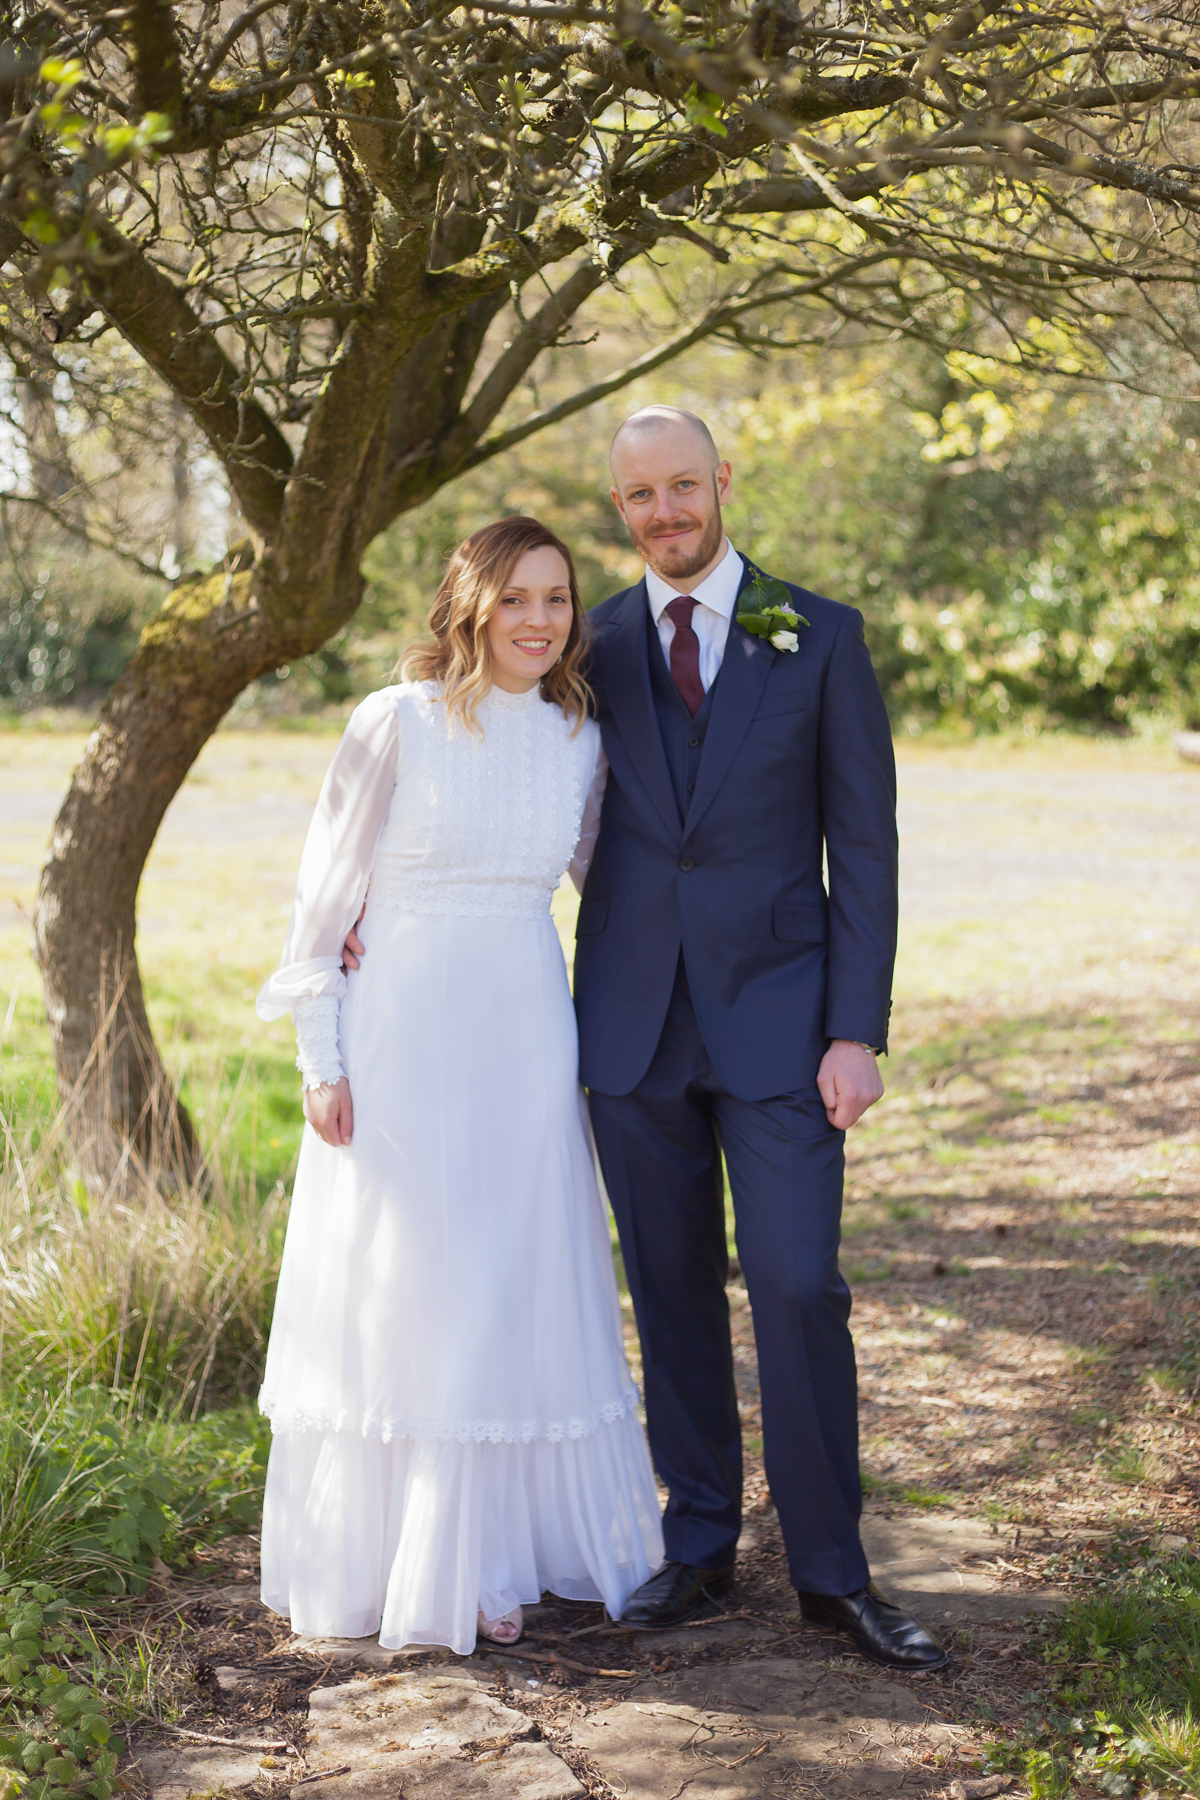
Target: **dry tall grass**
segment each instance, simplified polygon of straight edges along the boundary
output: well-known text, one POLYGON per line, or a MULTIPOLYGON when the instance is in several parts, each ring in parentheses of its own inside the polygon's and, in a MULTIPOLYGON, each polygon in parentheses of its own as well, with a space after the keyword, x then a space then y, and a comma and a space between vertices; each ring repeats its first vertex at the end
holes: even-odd
POLYGON ((81 1172, 96 1160, 79 1154, 75 1101, 16 1118, 0 1113, 0 1385, 47 1393, 103 1387, 139 1416, 166 1411, 189 1418, 254 1393, 261 1373, 286 1220, 286 1196, 280 1183, 264 1202, 230 1150, 230 1128, 244 1097, 236 1088, 219 1114, 220 1071, 214 1073, 208 1106, 209 1146, 203 1168, 189 1173, 169 1142, 152 1141, 148 1157, 126 1147, 108 1162, 113 1171, 104 1182, 81 1172))

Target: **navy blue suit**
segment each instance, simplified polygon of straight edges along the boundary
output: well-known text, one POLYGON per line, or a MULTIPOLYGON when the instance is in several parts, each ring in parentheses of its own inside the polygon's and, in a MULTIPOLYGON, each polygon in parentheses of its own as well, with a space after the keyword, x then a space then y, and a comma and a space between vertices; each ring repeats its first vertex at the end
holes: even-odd
POLYGON ((778 650, 732 622, 720 671, 694 720, 671 682, 641 582, 591 612, 591 676, 610 771, 598 840, 580 905, 575 972, 581 1067, 641 1337, 649 1435, 656 1466, 670 1494, 664 1525, 668 1558, 715 1569, 731 1564, 741 1524, 741 1445, 728 1322, 721 1154, 729 1171, 739 1254, 753 1312, 761 1381, 765 1463, 797 1588, 830 1594, 854 1592, 868 1579, 858 1535, 857 1397, 847 1289, 838 1271, 844 1135, 830 1127, 815 1082, 821 1056, 834 1036, 885 1047, 896 932, 895 776, 889 725, 856 611, 792 586, 795 605, 806 618, 796 654, 778 650))

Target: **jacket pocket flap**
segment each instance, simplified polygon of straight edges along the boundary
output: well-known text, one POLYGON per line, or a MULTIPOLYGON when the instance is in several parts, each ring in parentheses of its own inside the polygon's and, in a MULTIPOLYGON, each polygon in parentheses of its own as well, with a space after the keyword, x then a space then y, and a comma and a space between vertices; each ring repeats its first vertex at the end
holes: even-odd
POLYGON ((806 692, 780 696, 769 695, 753 716, 752 723, 769 718, 789 716, 799 717, 811 710, 813 703, 813 694, 806 692))
POLYGON ((773 907, 773 923, 774 935, 782 941, 808 943, 824 943, 827 938, 826 908, 820 903, 805 905, 777 903, 773 907))
POLYGON ((576 931, 577 938, 596 934, 605 929, 610 901, 606 898, 582 899, 579 909, 576 931))

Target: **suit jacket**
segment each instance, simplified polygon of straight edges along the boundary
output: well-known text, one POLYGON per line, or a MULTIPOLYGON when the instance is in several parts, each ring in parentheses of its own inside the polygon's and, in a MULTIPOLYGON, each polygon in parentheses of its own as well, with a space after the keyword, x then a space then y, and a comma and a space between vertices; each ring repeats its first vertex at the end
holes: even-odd
POLYGON ((645 1075, 662 1032, 681 948, 696 1016, 715 1074, 733 1096, 754 1101, 812 1086, 827 1041, 837 1036, 885 1048, 897 927, 897 852, 894 761, 889 723, 867 649, 860 612, 789 584, 797 610, 807 618, 796 653, 779 651, 732 620, 694 788, 682 816, 669 769, 650 684, 645 580, 600 604, 589 616, 592 682, 609 770, 599 834, 579 909, 575 971, 582 1082, 606 1094, 627 1094, 645 1075))

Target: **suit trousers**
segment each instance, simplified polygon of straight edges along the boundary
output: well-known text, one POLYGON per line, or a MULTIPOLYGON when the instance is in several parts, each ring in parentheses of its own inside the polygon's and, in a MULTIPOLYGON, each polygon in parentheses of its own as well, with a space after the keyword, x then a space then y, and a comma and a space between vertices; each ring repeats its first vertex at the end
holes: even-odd
POLYGON ((781 1524, 792 1582, 802 1591, 842 1595, 858 1590, 870 1579, 857 1528, 861 1510, 855 1358, 849 1329, 850 1293, 838 1269, 845 1135, 830 1126, 816 1086, 752 1103, 734 1098, 718 1083, 699 1031, 681 958, 663 1032, 648 1072, 631 1093, 618 1096, 591 1091, 589 1102, 595 1139, 616 1222, 641 1342, 648 1434, 655 1467, 669 1494, 663 1527, 667 1559, 712 1569, 732 1565, 741 1528, 742 1448, 726 1293, 728 1274, 721 1161, 724 1152, 735 1215, 737 1248, 752 1311, 759 1365, 766 1475, 781 1524))

